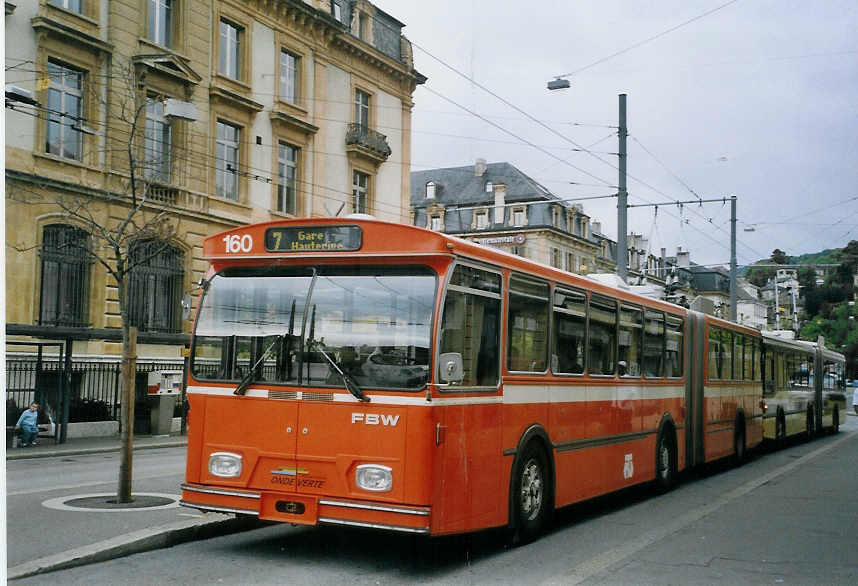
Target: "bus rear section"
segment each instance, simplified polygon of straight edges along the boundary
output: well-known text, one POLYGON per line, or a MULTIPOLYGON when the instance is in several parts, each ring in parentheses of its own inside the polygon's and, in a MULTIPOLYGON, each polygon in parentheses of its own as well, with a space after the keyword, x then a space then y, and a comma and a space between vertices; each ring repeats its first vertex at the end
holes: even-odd
MULTIPOLYGON (((433 406, 425 397, 430 365, 431 337, 438 285, 438 272, 426 264, 388 257, 366 259, 296 255, 287 261, 270 261, 257 253, 252 261, 240 257, 216 260, 197 313, 188 388, 190 406, 188 457, 182 504, 200 509, 257 516, 261 519, 302 524, 330 523, 422 533, 430 533, 434 439, 433 406)), ((336 233, 310 226, 301 233, 307 242, 337 251, 336 233)), ((250 235, 255 242, 271 236, 248 229, 237 236, 250 235)), ((253 244, 248 244, 247 256, 254 256, 253 244)))

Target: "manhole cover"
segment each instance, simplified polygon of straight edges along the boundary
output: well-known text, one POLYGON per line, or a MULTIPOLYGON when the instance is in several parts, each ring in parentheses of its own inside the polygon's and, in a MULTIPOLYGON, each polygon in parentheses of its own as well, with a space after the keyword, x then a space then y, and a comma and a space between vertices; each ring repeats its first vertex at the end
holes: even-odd
POLYGON ((179 495, 155 493, 132 493, 132 502, 126 503, 118 503, 116 493, 72 495, 48 500, 43 502, 43 506, 53 509, 72 511, 95 511, 114 512, 173 508, 178 506, 179 495))

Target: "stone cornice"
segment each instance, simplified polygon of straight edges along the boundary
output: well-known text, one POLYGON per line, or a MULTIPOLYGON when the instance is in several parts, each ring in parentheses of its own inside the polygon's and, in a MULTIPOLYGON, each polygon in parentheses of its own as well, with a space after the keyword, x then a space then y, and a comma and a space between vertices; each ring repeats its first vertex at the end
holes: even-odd
POLYGON ((175 78, 184 83, 193 85, 197 85, 202 81, 202 77, 199 75, 188 65, 187 60, 177 55, 166 53, 161 53, 157 54, 143 54, 132 56, 132 61, 136 64, 145 66, 153 70, 175 78))
POLYGON ((52 34, 67 40, 80 43, 96 52, 112 53, 114 48, 112 44, 105 42, 98 38, 58 21, 45 16, 36 16, 31 21, 32 26, 36 33, 41 33, 52 34))
POLYGON ((271 112, 270 117, 271 122, 277 124, 281 124, 295 129, 306 134, 314 134, 318 132, 319 127, 284 112, 275 110, 271 112))
POLYGON ((369 64, 378 69, 383 73, 399 81, 408 80, 416 84, 423 84, 427 78, 415 70, 409 68, 404 64, 382 53, 368 44, 354 37, 346 31, 335 37, 332 41, 331 45, 350 55, 356 57, 362 61, 369 64))
POLYGON ((264 109, 264 105, 254 101, 235 92, 224 87, 213 85, 210 89, 209 94, 212 99, 218 99, 225 102, 250 112, 259 112, 264 109))

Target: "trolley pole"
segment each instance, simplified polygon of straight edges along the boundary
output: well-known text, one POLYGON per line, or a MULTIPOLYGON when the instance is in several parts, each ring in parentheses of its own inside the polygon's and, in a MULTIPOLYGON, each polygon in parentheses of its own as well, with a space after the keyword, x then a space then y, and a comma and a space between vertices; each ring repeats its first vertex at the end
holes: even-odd
POLYGON ((627 281, 628 254, 627 233, 628 198, 627 187, 627 131, 626 104, 627 94, 619 94, 619 127, 618 136, 619 142, 618 155, 619 161, 617 217, 618 222, 616 272, 623 282, 627 281))
POLYGON ((729 313, 730 321, 737 322, 737 272, 736 233, 736 203, 737 199, 735 195, 731 195, 731 237, 730 248, 731 252, 730 265, 730 306, 729 313))

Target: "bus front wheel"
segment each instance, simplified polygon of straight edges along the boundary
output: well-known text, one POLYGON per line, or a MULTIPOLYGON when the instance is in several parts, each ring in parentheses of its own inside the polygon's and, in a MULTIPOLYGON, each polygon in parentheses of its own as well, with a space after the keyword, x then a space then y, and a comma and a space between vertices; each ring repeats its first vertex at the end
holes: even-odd
POLYGON ((516 523, 515 534, 513 538, 515 543, 527 543, 535 539, 544 528, 549 515, 551 490, 548 462, 543 449, 535 442, 529 442, 523 453, 515 472, 513 491, 514 509, 516 516, 516 523))

